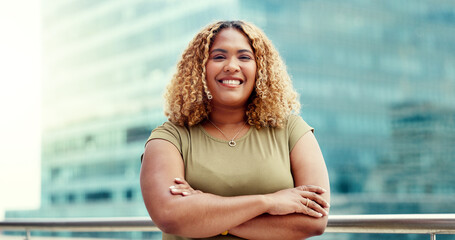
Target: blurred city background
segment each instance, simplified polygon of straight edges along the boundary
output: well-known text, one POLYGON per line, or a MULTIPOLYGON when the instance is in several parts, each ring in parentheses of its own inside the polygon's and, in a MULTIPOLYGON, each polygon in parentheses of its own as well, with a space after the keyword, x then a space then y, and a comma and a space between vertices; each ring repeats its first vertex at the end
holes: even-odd
MULTIPOLYGON (((302 103, 301 115, 314 129, 328 167, 333 198, 330 214, 455 213, 455 83, 455 0, 392 0, 372 1, 350 0, 308 0, 304 1, 240 0, 155 1, 145 0, 42 0, 42 42, 41 155, 41 197, 39 209, 26 211, 10 209, 5 214, 6 219, 25 218, 110 217, 147 216, 139 186, 140 156, 151 130, 165 121, 162 105, 163 90, 170 79, 182 52, 197 31, 212 21, 241 19, 256 24, 268 35, 285 61, 302 103)), ((84 236, 117 237, 131 239, 158 239, 161 235, 153 233, 48 233, 58 236, 84 236)), ((428 239, 420 235, 328 235, 319 239, 349 239, 428 239)), ((437 239, 455 239, 452 235, 437 239)))

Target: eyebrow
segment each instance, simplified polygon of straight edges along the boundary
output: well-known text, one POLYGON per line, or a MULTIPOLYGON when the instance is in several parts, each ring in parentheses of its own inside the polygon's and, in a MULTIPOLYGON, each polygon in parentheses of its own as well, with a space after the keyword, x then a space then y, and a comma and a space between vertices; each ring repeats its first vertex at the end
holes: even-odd
MULTIPOLYGON (((211 54, 215 52, 218 52, 227 53, 228 51, 224 49, 218 48, 217 49, 213 49, 210 53, 211 54)), ((238 53, 242 53, 247 52, 252 54, 254 53, 250 50, 246 49, 241 49, 236 52, 238 53)))

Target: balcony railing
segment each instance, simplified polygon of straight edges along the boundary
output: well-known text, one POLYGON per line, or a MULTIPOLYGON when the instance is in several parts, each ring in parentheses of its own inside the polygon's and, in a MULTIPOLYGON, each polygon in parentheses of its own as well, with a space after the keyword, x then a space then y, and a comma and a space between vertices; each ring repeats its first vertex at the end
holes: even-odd
MULTIPOLYGON (((326 232, 337 233, 376 233, 411 234, 426 234, 430 235, 430 239, 436 239, 436 234, 455 234, 455 214, 392 214, 388 215, 330 215, 326 232)), ((113 232, 124 231, 138 231, 155 232, 160 231, 148 217, 130 217, 128 218, 110 218, 68 219, 18 219, 3 221, 0 222, 0 230, 6 230, 25 231, 26 235, 26 239, 30 239, 30 231, 34 230, 47 231, 113 232)))

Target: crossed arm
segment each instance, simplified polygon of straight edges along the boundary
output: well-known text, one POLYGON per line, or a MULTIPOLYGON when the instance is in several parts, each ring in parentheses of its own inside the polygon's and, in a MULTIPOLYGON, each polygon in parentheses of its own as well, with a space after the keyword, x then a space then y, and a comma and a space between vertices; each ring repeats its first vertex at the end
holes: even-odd
POLYGON ((323 158, 313 134, 309 132, 299 140, 291 153, 291 164, 295 188, 282 190, 272 194, 229 197, 224 197, 193 190, 184 180, 184 168, 182 159, 177 149, 170 143, 164 140, 152 140, 147 144, 141 170, 141 188, 145 203, 150 215, 159 228, 165 232, 177 235, 196 238, 215 236, 229 229, 229 233, 246 239, 277 239, 277 237, 289 239, 300 239, 322 234, 326 226, 329 197, 329 185, 327 173, 323 158), (174 180, 178 177, 182 180, 174 180))

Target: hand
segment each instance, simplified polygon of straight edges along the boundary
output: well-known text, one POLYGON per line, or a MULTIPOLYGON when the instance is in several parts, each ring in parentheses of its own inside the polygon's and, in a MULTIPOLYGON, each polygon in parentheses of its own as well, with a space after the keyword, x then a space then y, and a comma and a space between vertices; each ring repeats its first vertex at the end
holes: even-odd
POLYGON ((202 191, 196 190, 193 189, 184 179, 176 178, 175 177, 174 182, 177 184, 170 186, 170 191, 172 195, 176 195, 187 196, 195 194, 202 193, 202 191))
POLYGON ((301 213, 309 216, 316 217, 328 216, 328 212, 324 209, 328 209, 330 205, 328 203, 324 198, 320 195, 326 191, 326 190, 318 186, 306 185, 303 186, 299 186, 294 188, 286 189, 270 194, 265 195, 270 203, 271 207, 267 212, 272 215, 285 215, 293 213, 301 213))

